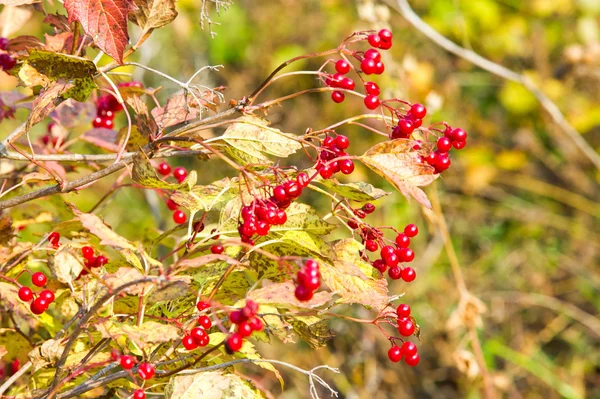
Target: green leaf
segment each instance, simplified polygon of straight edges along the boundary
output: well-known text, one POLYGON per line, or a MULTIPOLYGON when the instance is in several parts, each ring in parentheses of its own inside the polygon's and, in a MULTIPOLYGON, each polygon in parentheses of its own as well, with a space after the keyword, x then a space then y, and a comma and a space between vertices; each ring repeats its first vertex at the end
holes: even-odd
POLYGON ((140 150, 134 156, 132 175, 132 180, 145 187, 152 188, 158 188, 172 190, 184 190, 189 191, 196 184, 197 178, 197 173, 193 169, 182 183, 170 183, 160 179, 155 169, 151 164, 149 159, 145 153, 140 150))
POLYGON ((202 372, 195 374, 173 376, 169 383, 165 388, 165 395, 166 399, 195 399, 199 398, 214 399, 235 399, 239 398, 250 399, 259 399, 264 398, 263 394, 247 380, 236 375, 221 370, 217 371, 202 372))
POLYGON ((418 186, 424 186, 429 184, 435 180, 440 174, 434 174, 434 168, 426 164, 419 162, 418 157, 420 156, 418 152, 413 150, 414 142, 410 140, 397 139, 397 140, 387 141, 377 144, 368 150, 364 155, 359 158, 362 162, 378 174, 385 178, 393 185, 407 198, 413 197, 420 203, 428 208, 431 208, 431 204, 426 195, 418 186))
POLYGON ((7 351, 5 358, 11 361, 17 358, 23 363, 27 358, 26 354, 31 351, 31 347, 27 339, 20 334, 16 330, 7 328, 0 328, 0 346, 3 346, 7 351))
POLYGON ((274 226, 271 228, 271 232, 302 231, 318 235, 326 235, 333 231, 337 226, 324 221, 316 212, 313 208, 308 205, 296 202, 294 201, 286 211, 287 216, 287 220, 285 224, 280 226, 274 226))
POLYGON ((298 318, 292 317, 285 317, 285 319, 293 328, 300 338, 307 342, 314 350, 325 346, 327 342, 335 337, 336 333, 328 327, 324 320, 319 320, 314 323, 310 324, 298 318))
POLYGON ((221 137, 228 144, 240 151, 247 154, 263 163, 268 163, 271 161, 263 154, 268 154, 280 158, 285 158, 302 148, 302 146, 294 135, 284 133, 277 129, 269 127, 269 121, 253 115, 245 115, 238 119, 229 127, 221 137))
POLYGON ((177 191, 170 197, 174 202, 194 213, 200 211, 221 210, 224 204, 232 200, 239 192, 238 186, 233 184, 232 179, 226 178, 204 186, 194 186, 189 192, 181 191, 177 191))
POLYGON ((377 188, 370 184, 365 182, 361 182, 342 184, 332 179, 324 179, 320 178, 313 180, 318 183, 322 184, 328 188, 330 192, 336 193, 348 199, 359 202, 367 202, 376 200, 390 194, 390 193, 377 188))
POLYGON ((141 348, 144 348, 157 343, 176 341, 180 336, 179 329, 175 325, 169 324, 164 324, 153 321, 147 321, 138 326, 135 324, 122 323, 110 320, 106 320, 96 325, 96 329, 100 332, 103 338, 109 338, 115 340, 122 336, 126 336, 128 339, 141 348))

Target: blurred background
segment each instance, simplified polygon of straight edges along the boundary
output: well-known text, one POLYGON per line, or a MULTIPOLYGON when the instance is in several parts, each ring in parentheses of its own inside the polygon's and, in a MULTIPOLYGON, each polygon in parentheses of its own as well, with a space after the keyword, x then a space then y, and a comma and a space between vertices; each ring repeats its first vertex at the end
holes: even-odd
MULTIPOLYGON (((396 193, 378 201, 379 211, 368 217, 373 226, 417 224, 422 232, 414 241, 418 279, 411 284, 393 283, 391 293, 407 292, 402 301, 409 304, 421 328, 420 363, 416 369, 387 361, 388 343, 375 327, 342 321, 330 324, 339 336, 315 352, 305 344, 262 346, 263 357, 287 360, 307 369, 323 364, 342 369, 340 374, 322 373, 343 398, 484 398, 484 376, 500 398, 600 398, 600 173, 552 121, 532 95, 520 85, 506 81, 442 50, 413 28, 387 3, 372 1, 326 0, 237 0, 226 10, 211 15, 215 37, 211 39, 208 24, 201 30, 199 1, 181 0, 176 4, 180 15, 173 24, 156 32, 135 56, 138 61, 184 81, 203 65, 225 65, 221 72, 202 74, 200 82, 209 86, 225 85, 227 99, 238 99, 250 93, 278 64, 294 56, 334 48, 352 31, 390 27, 395 34, 394 45, 385 55, 386 73, 376 78, 384 97, 397 97, 425 104, 430 112, 425 122, 445 121, 469 133, 468 147, 452 156, 452 167, 427 191, 437 211, 426 211, 396 193), (452 241, 444 242, 444 220, 452 241)), ((410 5, 432 27, 455 42, 495 62, 528 76, 556 103, 568 120, 596 151, 600 148, 600 0, 411 0, 410 5)), ((309 127, 322 128, 344 118, 365 112, 360 98, 349 98, 341 105, 333 104, 327 94, 312 94, 271 109, 268 118, 281 130, 300 133, 309 127)), ((159 222, 144 205, 144 193, 124 189, 99 213, 128 239, 159 222)), ((308 398, 308 383, 303 375, 283 371, 287 386, 283 394, 274 375, 246 367, 245 372, 256 377, 278 398, 308 398)), ((316 85, 312 76, 281 80, 264 93, 265 100, 316 85)), ((359 127, 339 130, 351 138, 350 153, 360 154, 380 139, 359 127)), ((165 86, 158 96, 161 100, 178 89, 150 72, 128 70, 148 87, 165 86)), ((111 180, 68 198, 86 210, 98 200, 111 180)), ((345 180, 367 181, 391 191, 391 187, 364 168, 345 180)), ((42 33, 41 20, 32 19, 25 33, 38 36, 42 33)), ((342 311, 365 319, 373 315, 358 307, 347 307, 342 311)), ((212 172, 203 175, 201 165, 178 160, 188 167, 196 167, 205 183, 215 178, 212 172)), ((0 73, 0 90, 12 89, 16 81, 0 73)), ((291 69, 317 69, 323 60, 295 64, 291 69)), ((328 203, 318 196, 306 199, 321 208, 328 203)), ((168 210, 162 206, 163 219, 171 222, 168 210)), ((3 123, 2 131, 12 129, 11 121, 3 123)), ((23 234, 39 234, 33 227, 23 234)))

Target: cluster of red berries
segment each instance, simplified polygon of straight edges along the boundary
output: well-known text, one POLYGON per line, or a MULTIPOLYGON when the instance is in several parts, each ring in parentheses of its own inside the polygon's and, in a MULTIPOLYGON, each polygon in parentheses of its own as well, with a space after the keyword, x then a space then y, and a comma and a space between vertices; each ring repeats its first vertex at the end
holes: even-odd
POLYGON ((52 130, 53 128, 56 124, 52 122, 47 125, 47 129, 46 133, 41 139, 42 143, 47 146, 49 144, 50 144, 55 147, 56 147, 60 140, 60 137, 52 135, 52 130))
POLYGON ((288 180, 274 187, 271 196, 268 200, 257 198, 250 204, 242 207, 240 213, 241 219, 238 225, 238 230, 241 241, 254 246, 254 236, 266 236, 270 231, 271 226, 285 224, 287 220, 287 215, 285 211, 290 205, 295 200, 302 194, 304 188, 308 186, 310 178, 305 172, 299 172, 295 179, 288 180))
MULTIPOLYGON (((388 358, 393 362, 398 362, 403 358, 407 365, 414 367, 419 363, 420 357, 417 351, 417 346, 413 343, 408 341, 404 341, 401 347, 394 344, 388 352, 388 358)), ((409 306, 405 304, 402 304, 398 306, 396 310, 398 326, 398 330, 401 335, 407 337, 413 335, 415 330, 414 322, 411 319, 411 310, 409 306)))
POLYGON ((193 350, 199 347, 204 347, 208 345, 210 341, 209 335, 206 331, 212 327, 212 322, 208 316, 204 315, 200 315, 197 321, 199 326, 191 329, 190 333, 185 335, 182 339, 182 343, 184 347, 188 350, 193 350))
MULTIPOLYGON (((108 94, 99 97, 96 102, 97 112, 96 117, 93 122, 93 126, 96 128, 101 128, 114 129, 114 119, 116 113, 124 108, 112 94, 108 94)), ((135 87, 142 88, 143 86, 141 82, 133 81, 118 84, 119 88, 135 87)))
POLYGON ((410 238, 415 237, 418 233, 417 225, 411 224, 407 225, 402 233, 397 234, 393 245, 386 245, 383 240, 383 235, 381 231, 375 228, 363 227, 361 232, 366 250, 370 252, 375 252, 381 247, 380 254, 380 258, 372 262, 373 267, 383 273, 387 270, 390 278, 396 280, 400 278, 406 282, 410 282, 414 281, 416 277, 416 273, 414 269, 410 267, 401 267, 400 264, 410 262, 414 259, 415 255, 413 250, 409 248, 410 242, 410 238))
POLYGON ((48 236, 47 238, 50 243, 54 249, 57 249, 60 245, 60 233, 56 232, 51 232, 48 236))
POLYGON ((240 350, 243 344, 243 339, 250 336, 255 331, 261 331, 264 327, 264 323, 257 314, 258 308, 258 304, 251 300, 247 300, 245 306, 230 313, 229 318, 230 322, 236 326, 236 332, 231 333, 227 338, 225 344, 226 351, 230 354, 240 350))
POLYGON ((315 167, 319 172, 320 176, 325 179, 331 178, 336 173, 341 172, 347 175, 351 174, 355 170, 355 165, 351 159, 342 159, 337 161, 333 161, 334 159, 349 156, 345 151, 349 146, 350 142, 347 136, 341 135, 337 135, 334 137, 330 136, 326 136, 320 149, 319 161, 315 167))
MULTIPOLYGON (((5 70, 3 71, 8 71, 14 68, 16 64, 16 60, 11 57, 8 53, 0 53, 0 69, 5 70)), ((8 45, 8 39, 4 37, 0 37, 0 50, 6 51, 5 50, 7 49, 8 45)))
MULTIPOLYGON (((49 306, 55 299, 55 295, 53 291, 45 289, 40 292, 35 299, 33 299, 35 294, 29 287, 21 286, 18 292, 18 296, 23 302, 28 302, 32 301, 30 305, 30 309, 33 314, 39 315, 45 312, 49 306)), ((36 272, 32 274, 31 280, 33 285, 42 288, 47 284, 47 276, 41 272, 36 272)))
MULTIPOLYGON (((164 177, 168 177, 172 173, 174 178, 180 183, 181 183, 187 178, 188 172, 186 168, 182 167, 175 167, 173 170, 167 162, 163 162, 158 165, 156 169, 159 174, 164 177)), ((184 224, 187 220, 187 215, 182 210, 178 209, 179 207, 173 200, 169 198, 166 203, 168 208, 173 211, 173 218, 174 222, 178 224, 184 224)))
POLYGON ((419 128, 422 124, 422 119, 426 116, 427 112, 426 107, 421 104, 412 104, 408 113, 401 118, 398 122, 398 124, 394 127, 390 136, 391 139, 408 139, 411 135, 415 129, 419 128))
MULTIPOLYGON (((328 75, 325 80, 326 85, 333 88, 339 88, 349 90, 354 90, 355 86, 355 82, 349 77, 345 76, 352 68, 351 64, 347 61, 343 59, 336 61, 335 66, 337 73, 332 75, 328 75)), ((340 103, 344 101, 345 97, 344 92, 337 90, 333 91, 331 96, 332 100, 336 103, 340 103)))
POLYGON ((319 288, 321 276, 319 270, 319 264, 313 260, 308 260, 300 271, 297 272, 297 286, 295 292, 295 297, 300 301, 307 301, 311 300, 315 291, 319 288))
MULTIPOLYGON (((108 258, 102 255, 95 256, 94 249, 90 246, 85 246, 81 248, 82 254, 85 260, 85 266, 89 268, 100 268, 108 263, 108 258)), ((78 280, 82 276, 89 274, 89 270, 83 269, 77 278, 78 280)))
MULTIPOLYGON (((155 369, 153 365, 145 362, 140 364, 138 368, 138 376, 144 380, 148 380, 152 378, 155 374, 155 369)), ((118 357, 119 363, 123 369, 127 370, 131 370, 136 364, 136 360, 133 356, 129 355, 122 355, 118 357)))
POLYGON ((466 146, 467 132, 460 128, 453 128, 447 125, 444 131, 444 135, 438 139, 436 144, 437 148, 436 150, 431 152, 424 160, 431 166, 435 167, 435 173, 440 173, 448 169, 451 163, 449 156, 449 152, 453 146, 458 151, 466 146))

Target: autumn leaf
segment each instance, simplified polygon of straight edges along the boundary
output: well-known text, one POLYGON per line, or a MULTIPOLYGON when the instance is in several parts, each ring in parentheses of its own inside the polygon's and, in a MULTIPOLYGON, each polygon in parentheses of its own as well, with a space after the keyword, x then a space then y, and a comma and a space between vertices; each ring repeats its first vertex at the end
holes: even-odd
POLYGON ((184 95, 184 93, 178 93, 168 98, 164 106, 152 109, 151 113, 156 123, 159 127, 161 129, 194 119, 199 117, 201 111, 191 95, 184 95))
POLYGON ((66 284, 69 284, 78 277, 83 268, 82 264, 72 252, 72 249, 70 245, 63 245, 59 250, 54 257, 49 259, 49 266, 52 272, 52 275, 59 281, 66 284))
POLYGON ((129 41, 129 37, 127 23, 129 13, 137 9, 134 2, 130 0, 65 0, 64 5, 67 11, 69 18, 69 22, 79 21, 86 34, 92 37, 95 44, 104 52, 121 64, 123 63, 123 56, 125 48, 129 41))
POLYGON ((211 371, 194 374, 177 376, 171 378, 170 382, 165 388, 165 397, 168 399, 194 399, 199 398, 210 399, 233 398, 256 399, 264 398, 263 394, 255 387, 250 384, 247 379, 244 379, 239 376, 223 371, 211 371))
POLYGON ((295 289, 295 284, 291 281, 287 281, 283 283, 266 283, 264 287, 250 292, 247 297, 260 304, 274 304, 280 306, 290 306, 300 308, 313 308, 322 306, 332 299, 333 294, 329 292, 323 291, 315 293, 310 301, 300 301, 296 298, 294 293, 295 289))
POLYGON ((400 139, 379 143, 368 150, 364 155, 359 158, 362 162, 374 171, 385 178, 392 184, 407 198, 413 197, 420 203, 428 208, 431 208, 431 204, 426 195, 419 187, 427 185, 434 181, 440 174, 434 174, 434 168, 418 161, 419 153, 413 150, 414 142, 410 140, 402 140, 400 139))
POLYGON ((336 193, 344 197, 353 201, 362 202, 374 201, 390 194, 390 193, 375 187, 369 183, 363 182, 349 183, 343 184, 331 179, 322 179, 320 177, 314 180, 328 188, 331 192, 336 193))
POLYGON ((138 9, 136 11, 129 15, 130 20, 140 26, 144 32, 165 26, 171 22, 176 18, 177 14, 175 7, 175 0, 134 0, 135 3, 138 9))

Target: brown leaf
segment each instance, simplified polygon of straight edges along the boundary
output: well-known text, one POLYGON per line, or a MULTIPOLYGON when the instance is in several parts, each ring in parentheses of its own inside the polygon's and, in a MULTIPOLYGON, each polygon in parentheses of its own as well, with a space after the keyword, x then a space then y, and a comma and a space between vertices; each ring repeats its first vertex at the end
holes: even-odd
POLYGON ((26 130, 28 130, 34 125, 40 122, 47 116, 64 100, 61 96, 63 94, 73 87, 73 84, 65 81, 54 81, 47 88, 42 90, 39 95, 34 101, 32 105, 32 110, 27 119, 26 126, 26 130))
POLYGON ((12 35, 22 28, 32 16, 34 10, 29 7, 22 7, 6 5, 0 14, 0 27, 2 27, 0 34, 1 37, 8 37, 12 35))
POLYGON ((195 103, 192 102, 192 97, 188 95, 187 98, 183 93, 179 93, 168 98, 166 104, 162 107, 154 108, 151 113, 156 123, 160 129, 162 129, 193 119, 200 117, 200 110, 195 103))
POLYGON ((95 44, 103 51, 121 64, 123 63, 123 55, 125 48, 129 41, 127 25, 128 14, 137 8, 131 0, 66 0, 64 4, 69 17, 69 22, 79 21, 86 33, 93 38, 95 44))
POLYGON ((431 208, 431 204, 426 195, 418 186, 424 186, 429 184, 435 180, 440 174, 434 174, 434 168, 426 164, 420 163, 418 159, 419 154, 413 150, 414 142, 410 140, 402 140, 401 139, 379 143, 368 150, 364 155, 359 158, 362 162, 374 171, 385 178, 392 184, 407 198, 413 197, 420 203, 428 208, 431 208))
POLYGON ((74 254, 70 245, 63 245, 56 253, 53 258, 49 258, 49 266, 52 272, 53 277, 59 281, 66 284, 71 284, 73 280, 77 278, 83 269, 82 264, 74 254))
POLYGON ((44 46, 45 50, 56 52, 67 52, 71 49, 73 42, 73 34, 70 32, 64 32, 56 35, 51 35, 45 34, 45 39, 46 45, 44 46))
POLYGON ((45 47, 42 41, 36 37, 27 35, 23 35, 9 40, 8 50, 16 52, 32 49, 45 47))
POLYGON ((43 22, 55 28, 61 32, 71 32, 71 28, 69 24, 68 19, 66 16, 58 14, 49 14, 44 18, 43 22))
MULTIPOLYGON (((134 268, 126 267, 121 267, 113 274, 109 274, 104 277, 104 279, 107 283, 113 287, 117 287, 124 284, 138 280, 143 279, 144 275, 138 270, 134 268)), ((147 284, 141 284, 130 287, 128 290, 127 288, 127 293, 133 295, 138 295, 142 293, 144 288, 147 284)))
POLYGON ((168 24, 176 18, 177 14, 175 7, 175 0, 134 0, 138 10, 129 15, 130 20, 140 26, 144 32, 146 32, 151 29, 159 28, 168 24))
POLYGON ((142 144, 148 143, 149 137, 154 137, 158 131, 158 128, 155 122, 150 116, 147 105, 141 99, 138 95, 134 95, 129 97, 125 100, 135 111, 136 124, 137 128, 141 134, 145 139, 145 143, 142 144))
POLYGON ((292 306, 300 308, 315 308, 323 305, 333 298, 333 294, 329 292, 323 291, 315 293, 313 297, 310 301, 301 301, 297 300, 294 293, 295 289, 295 284, 291 281, 287 281, 283 283, 273 283, 269 284, 265 283, 264 287, 250 292, 247 297, 259 303, 273 304, 287 306, 292 306))
POLYGON ((0 245, 5 245, 14 237, 12 224, 12 220, 9 216, 5 216, 5 217, 0 218, 0 245))

